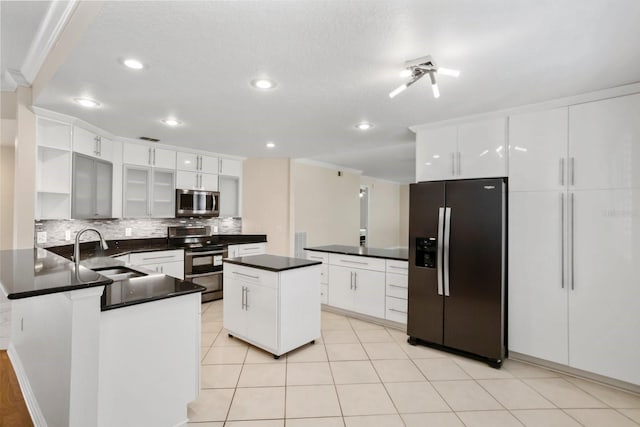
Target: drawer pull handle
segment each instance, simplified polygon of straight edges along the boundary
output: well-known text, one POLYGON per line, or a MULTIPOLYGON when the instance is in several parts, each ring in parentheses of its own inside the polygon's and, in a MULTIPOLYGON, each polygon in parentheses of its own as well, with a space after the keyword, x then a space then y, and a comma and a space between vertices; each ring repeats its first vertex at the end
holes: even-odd
POLYGON ((235 272, 234 270, 233 274, 239 275, 244 277, 248 277, 257 280, 259 280, 260 277, 258 276, 251 275, 238 272, 235 272))
POLYGON ((315 256, 309 255, 308 258, 311 259, 322 260, 320 261, 324 260, 324 258, 319 256, 315 256))
POLYGON ((364 265, 368 265, 368 262, 364 262, 348 260, 341 259, 340 261, 343 262, 357 264, 364 265))
POLYGON ((393 265, 391 265, 388 267, 402 270, 406 270, 409 268, 407 267, 401 267, 393 265))
POLYGON ((390 284, 388 284, 388 286, 393 287, 404 289, 407 289, 407 287, 398 285, 390 284))
POLYGON ((407 314, 407 312, 405 311, 395 309, 391 308, 390 308, 387 310, 394 312, 405 314, 407 314))
POLYGON ((164 259, 168 259, 175 258, 174 254, 169 256, 165 256, 149 257, 144 257, 143 260, 147 260, 164 259))

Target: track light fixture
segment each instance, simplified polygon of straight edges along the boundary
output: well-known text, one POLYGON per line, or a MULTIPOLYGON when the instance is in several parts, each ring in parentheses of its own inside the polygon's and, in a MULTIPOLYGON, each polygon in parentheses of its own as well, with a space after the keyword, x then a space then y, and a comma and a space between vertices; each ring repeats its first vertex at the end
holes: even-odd
POLYGON ((411 78, 409 82, 400 86, 389 93, 389 97, 393 98, 405 90, 423 77, 428 74, 431 82, 432 91, 435 98, 439 98, 440 94, 436 79, 436 73, 448 76, 458 77, 460 73, 458 70, 451 69, 437 66, 435 62, 430 55, 429 55, 405 62, 405 69, 410 72, 411 78))

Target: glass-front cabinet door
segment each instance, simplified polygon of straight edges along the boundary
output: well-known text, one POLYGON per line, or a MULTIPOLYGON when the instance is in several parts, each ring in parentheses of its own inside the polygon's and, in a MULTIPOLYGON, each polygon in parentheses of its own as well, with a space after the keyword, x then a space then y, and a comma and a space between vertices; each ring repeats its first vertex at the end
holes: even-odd
POLYGON ((171 170, 153 169, 152 200, 152 205, 151 216, 165 218, 170 217, 174 217, 175 213, 175 172, 171 170))
POLYGON ((72 211, 72 218, 77 219, 102 218, 112 218, 112 191, 113 165, 109 162, 74 152, 73 159, 72 211))
POLYGON ((149 208, 150 168, 125 165, 124 180, 124 217, 146 217, 150 215, 149 208))

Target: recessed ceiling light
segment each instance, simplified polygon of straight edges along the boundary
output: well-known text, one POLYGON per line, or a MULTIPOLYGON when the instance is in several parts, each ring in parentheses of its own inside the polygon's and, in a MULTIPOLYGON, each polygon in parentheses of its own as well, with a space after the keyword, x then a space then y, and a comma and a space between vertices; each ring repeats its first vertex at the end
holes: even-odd
POLYGON ((267 142, 266 145, 267 148, 275 148, 275 143, 271 142, 267 142))
POLYGON ((276 84, 274 81, 267 79, 255 79, 251 81, 251 85, 255 87, 256 88, 266 90, 275 88, 276 84))
POLYGON ((356 123, 355 127, 360 130, 365 131, 371 129, 373 126, 374 125, 368 122, 361 122, 357 124, 356 123))
POLYGON ((163 119, 162 122, 168 126, 174 127, 179 125, 183 123, 182 122, 174 118, 166 118, 168 119, 163 119))
POLYGON ((95 108, 100 106, 100 103, 90 98, 84 97, 80 97, 82 98, 74 98, 74 101, 84 107, 91 108, 95 108))
POLYGON ((123 59, 123 64, 130 69, 139 70, 144 68, 144 64, 138 60, 133 58, 128 58, 124 60, 123 59))

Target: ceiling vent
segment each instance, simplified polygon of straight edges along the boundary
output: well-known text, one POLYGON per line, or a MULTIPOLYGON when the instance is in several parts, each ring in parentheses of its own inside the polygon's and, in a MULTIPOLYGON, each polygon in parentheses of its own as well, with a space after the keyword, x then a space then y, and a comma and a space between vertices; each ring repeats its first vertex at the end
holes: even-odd
POLYGON ((138 138, 145 141, 154 142, 159 142, 159 139, 143 136, 142 136, 138 138))

